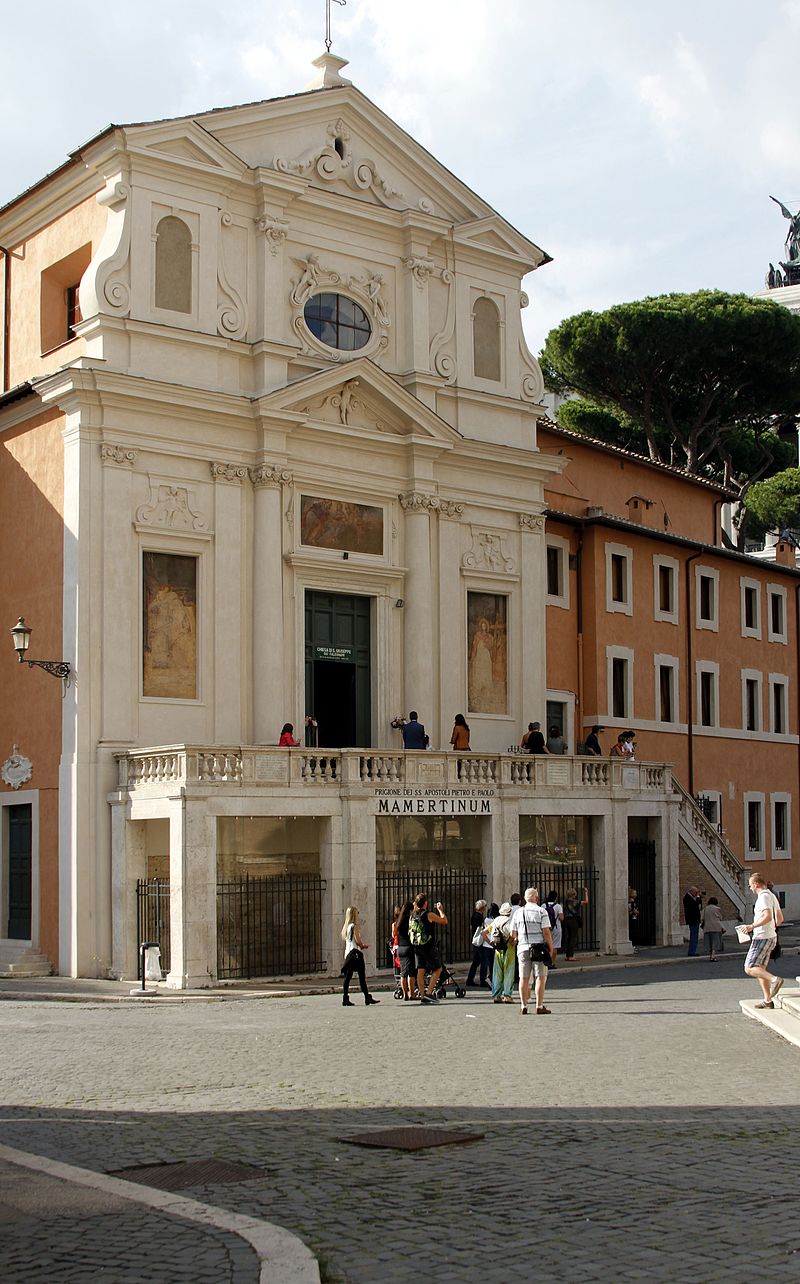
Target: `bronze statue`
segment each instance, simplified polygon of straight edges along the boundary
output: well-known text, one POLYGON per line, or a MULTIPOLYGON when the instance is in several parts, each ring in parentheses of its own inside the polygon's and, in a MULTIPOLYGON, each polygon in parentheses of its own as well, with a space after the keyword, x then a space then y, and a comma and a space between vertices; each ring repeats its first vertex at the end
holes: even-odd
POLYGON ((784 216, 789 222, 789 228, 785 244, 787 262, 781 266, 800 266, 800 210, 793 215, 789 209, 773 196, 769 197, 779 206, 784 216))

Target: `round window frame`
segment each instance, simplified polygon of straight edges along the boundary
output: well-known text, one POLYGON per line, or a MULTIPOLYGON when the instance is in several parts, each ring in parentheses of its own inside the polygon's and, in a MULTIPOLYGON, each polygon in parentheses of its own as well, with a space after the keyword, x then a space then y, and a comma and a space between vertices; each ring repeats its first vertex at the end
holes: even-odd
MULTIPOLYGON (((328 354, 335 354, 338 359, 363 356, 367 350, 377 345, 381 337, 374 318, 367 309, 362 301, 347 291, 328 287, 314 292, 303 304, 301 314, 303 326, 313 342, 323 351, 328 354), (354 307, 359 309, 369 327, 369 331, 363 344, 358 347, 340 347, 328 343, 311 329, 305 311, 315 300, 326 296, 331 296, 338 299, 347 299, 354 307)), ((349 326, 338 321, 328 323, 337 326, 337 335, 339 326, 343 325, 355 333, 364 333, 353 326, 349 326)))

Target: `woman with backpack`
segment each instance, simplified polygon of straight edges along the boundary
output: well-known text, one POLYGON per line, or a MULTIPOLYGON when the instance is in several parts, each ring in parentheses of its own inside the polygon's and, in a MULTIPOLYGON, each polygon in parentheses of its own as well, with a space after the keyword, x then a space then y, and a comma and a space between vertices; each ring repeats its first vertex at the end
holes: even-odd
POLYGON ((404 1000, 408 1001, 417 997, 416 992, 416 965, 414 948, 411 942, 409 934, 409 922, 413 907, 411 900, 406 900, 397 912, 393 926, 393 935, 396 939, 397 956, 400 974, 400 984, 404 1000))
POLYGON ((495 1004, 513 1004, 512 992, 514 983, 516 958, 516 947, 510 936, 510 923, 513 907, 510 902, 503 902, 489 929, 484 929, 486 941, 492 948, 494 956, 492 979, 492 999, 495 1004))
POLYGON ((571 887, 565 891, 563 930, 565 941, 565 955, 566 961, 571 961, 574 957, 578 936, 583 925, 583 908, 587 905, 589 900, 587 887, 582 888, 582 899, 579 899, 577 888, 571 887))
POLYGON ((344 962, 341 971, 343 978, 343 987, 342 1006, 354 1006, 349 997, 349 988, 353 973, 357 973, 361 989, 367 1006, 381 1002, 370 994, 367 986, 363 952, 368 946, 362 940, 359 928, 359 910, 354 907, 348 907, 341 933, 345 946, 344 962))
POLYGON ((433 934, 433 924, 447 925, 448 920, 441 903, 436 903, 436 913, 428 909, 428 895, 420 892, 414 899, 412 912, 409 921, 409 937, 414 948, 417 971, 417 986, 422 1004, 436 1002, 435 987, 442 969, 442 960, 433 934), (426 989, 426 974, 429 979, 426 989))

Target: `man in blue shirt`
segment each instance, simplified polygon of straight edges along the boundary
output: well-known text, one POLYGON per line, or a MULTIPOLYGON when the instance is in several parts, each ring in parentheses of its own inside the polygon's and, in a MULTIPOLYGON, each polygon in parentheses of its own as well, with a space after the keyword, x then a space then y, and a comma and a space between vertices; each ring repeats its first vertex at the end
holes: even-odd
POLYGON ((405 749, 426 749, 428 742, 428 738, 425 732, 424 725, 419 722, 417 712, 411 710, 409 720, 402 729, 403 744, 405 749))

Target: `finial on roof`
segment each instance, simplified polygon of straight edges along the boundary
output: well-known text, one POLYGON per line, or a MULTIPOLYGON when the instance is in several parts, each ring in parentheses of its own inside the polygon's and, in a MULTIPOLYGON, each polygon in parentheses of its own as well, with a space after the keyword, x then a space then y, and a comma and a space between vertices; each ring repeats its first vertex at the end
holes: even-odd
POLYGON ((312 65, 319 69, 319 73, 307 87, 308 90, 344 86, 353 83, 340 75, 341 70, 348 65, 348 60, 327 52, 314 60, 312 65))

